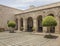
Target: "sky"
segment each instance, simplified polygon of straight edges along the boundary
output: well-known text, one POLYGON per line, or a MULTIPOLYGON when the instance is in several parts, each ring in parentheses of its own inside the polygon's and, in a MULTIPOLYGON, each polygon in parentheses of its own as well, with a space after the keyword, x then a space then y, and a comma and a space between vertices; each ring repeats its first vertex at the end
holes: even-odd
POLYGON ((4 5, 15 8, 24 10, 29 8, 30 4, 31 5, 37 6, 36 7, 45 5, 57 2, 60 2, 60 0, 0 0, 0 4, 4 5))

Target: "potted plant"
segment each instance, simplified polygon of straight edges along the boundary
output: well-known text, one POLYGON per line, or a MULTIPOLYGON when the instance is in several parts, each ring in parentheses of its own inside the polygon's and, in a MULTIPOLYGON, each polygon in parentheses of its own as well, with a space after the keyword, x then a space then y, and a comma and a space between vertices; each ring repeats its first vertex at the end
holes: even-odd
POLYGON ((8 26, 10 29, 10 33, 14 33, 14 29, 16 25, 15 21, 10 21, 8 22, 8 26))
POLYGON ((45 35, 49 38, 51 38, 51 36, 52 36, 50 32, 50 27, 54 27, 58 24, 57 23, 54 17, 50 16, 48 16, 44 18, 42 22, 42 24, 44 27, 48 27, 49 31, 48 29, 49 35, 45 35))

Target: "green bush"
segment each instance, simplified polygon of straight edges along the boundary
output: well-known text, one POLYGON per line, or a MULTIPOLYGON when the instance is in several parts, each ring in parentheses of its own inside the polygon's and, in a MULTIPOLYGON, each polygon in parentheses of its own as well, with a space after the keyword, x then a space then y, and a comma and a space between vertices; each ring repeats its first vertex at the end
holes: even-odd
POLYGON ((42 22, 42 25, 45 26, 56 26, 57 24, 57 23, 54 17, 50 16, 48 16, 44 18, 42 22))
POLYGON ((16 25, 15 21, 9 21, 8 23, 8 27, 10 27, 14 28, 16 25))
POLYGON ((49 31, 48 29, 49 33, 49 35, 45 36, 49 38, 51 37, 50 31, 50 27, 54 27, 58 24, 57 23, 54 17, 52 16, 48 16, 43 19, 42 24, 43 26, 48 27, 49 31))

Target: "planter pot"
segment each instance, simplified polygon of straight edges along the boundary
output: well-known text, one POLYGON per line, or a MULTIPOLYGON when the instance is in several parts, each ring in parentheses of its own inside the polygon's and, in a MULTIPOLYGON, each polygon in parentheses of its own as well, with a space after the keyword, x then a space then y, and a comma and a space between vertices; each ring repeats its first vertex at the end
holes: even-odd
POLYGON ((14 33, 14 30, 11 31, 10 29, 10 33, 14 33))
POLYGON ((10 27, 10 31, 8 32, 12 33, 16 33, 14 31, 14 28, 10 27))

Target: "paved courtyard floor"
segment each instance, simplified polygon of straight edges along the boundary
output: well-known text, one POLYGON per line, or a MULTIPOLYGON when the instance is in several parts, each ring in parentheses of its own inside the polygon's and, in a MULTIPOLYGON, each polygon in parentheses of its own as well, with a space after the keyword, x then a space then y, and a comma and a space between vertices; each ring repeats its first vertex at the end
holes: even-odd
POLYGON ((37 35, 37 34, 29 32, 19 32, 13 33, 5 32, 1 32, 0 35, 0 46, 60 46, 60 38, 59 34, 57 39, 50 39, 44 38, 44 35, 40 34, 37 35))

